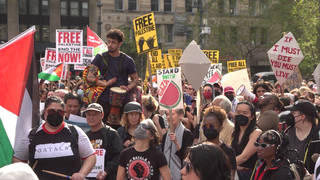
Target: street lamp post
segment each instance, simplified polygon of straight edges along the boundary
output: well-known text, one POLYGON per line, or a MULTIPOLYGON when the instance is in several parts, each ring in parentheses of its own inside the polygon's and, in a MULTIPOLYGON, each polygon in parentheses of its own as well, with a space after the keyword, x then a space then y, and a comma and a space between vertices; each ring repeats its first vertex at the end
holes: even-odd
POLYGON ((97 32, 98 36, 102 37, 101 36, 101 32, 102 18, 101 17, 102 13, 102 9, 103 3, 102 5, 101 0, 98 0, 97 5, 97 6, 99 9, 99 13, 97 25, 97 32))

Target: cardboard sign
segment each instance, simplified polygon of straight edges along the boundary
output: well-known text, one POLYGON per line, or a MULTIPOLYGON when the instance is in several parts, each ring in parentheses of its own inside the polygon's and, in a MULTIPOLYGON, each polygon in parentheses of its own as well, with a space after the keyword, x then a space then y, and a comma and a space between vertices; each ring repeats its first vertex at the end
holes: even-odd
POLYGON ((96 153, 96 163, 89 174, 88 173, 87 177, 93 177, 95 178, 99 172, 100 171, 104 171, 105 157, 106 150, 104 149, 95 149, 96 153))
POLYGON ((156 75, 156 71, 157 69, 161 69, 162 67, 162 63, 163 59, 162 58, 162 54, 161 49, 156 49, 158 50, 154 50, 150 52, 149 52, 151 56, 150 63, 151 67, 151 71, 152 75, 156 75))
POLYGON ((160 110, 172 109, 183 108, 183 94, 181 82, 181 68, 179 67, 174 67, 176 68, 163 69, 157 70, 157 80, 158 90, 159 100, 160 110))
POLYGON ((219 63, 219 51, 217 50, 202 50, 209 59, 211 62, 211 64, 215 64, 219 63))
POLYGON ((179 65, 179 61, 182 55, 182 49, 168 49, 168 55, 169 53, 172 57, 174 65, 174 67, 178 67, 179 65))
POLYGON ((133 19, 133 23, 135 36, 137 51, 139 54, 142 53, 149 51, 153 49, 158 48, 158 43, 156 31, 156 26, 155 22, 154 15, 153 13, 149 13, 144 15, 143 15, 133 19))
POLYGON ((228 72, 232 72, 243 69, 246 69, 246 60, 236 60, 232 61, 227 61, 227 68, 228 72))
POLYGON ((223 63, 219 63, 217 64, 211 64, 210 69, 209 67, 208 72, 205 77, 202 83, 202 86, 206 84, 214 84, 214 83, 219 81, 221 80, 222 64, 223 63))
POLYGON ((222 87, 231 86, 233 87, 235 91, 239 88, 242 84, 245 85, 246 89, 250 91, 251 91, 252 88, 251 87, 250 80, 248 74, 247 69, 242 69, 237 71, 228 73, 224 75, 223 76, 221 80, 222 87))
POLYGON ((98 55, 96 54, 101 54, 109 50, 108 49, 108 48, 104 41, 94 32, 87 26, 87 46, 90 46, 94 48, 93 55, 94 56, 98 55))
POLYGON ((296 88, 300 88, 301 86, 301 84, 303 80, 301 73, 299 69, 299 68, 298 66, 295 70, 285 82, 284 81, 283 87, 289 90, 290 91, 296 88))
POLYGON ((82 30, 70 29, 57 29, 56 32, 56 49, 57 61, 58 63, 73 64, 82 64, 82 56, 83 36, 83 32, 82 30))
POLYGON ((46 48, 45 53, 45 60, 46 64, 50 64, 54 65, 58 64, 56 62, 56 49, 54 48, 46 48))
POLYGON ((278 82, 279 82, 281 86, 290 76, 294 71, 296 68, 300 63, 304 57, 300 48, 296 40, 291 32, 287 34, 282 38, 267 52, 269 59, 271 65, 278 82))
POLYGON ((320 64, 318 64, 312 75, 313 75, 315 82, 317 86, 317 92, 320 93, 320 64))
POLYGON ((91 63, 94 58, 94 49, 93 47, 83 46, 83 51, 82 58, 83 64, 80 65, 76 64, 74 65, 74 69, 77 70, 84 70, 87 66, 91 64, 91 63))

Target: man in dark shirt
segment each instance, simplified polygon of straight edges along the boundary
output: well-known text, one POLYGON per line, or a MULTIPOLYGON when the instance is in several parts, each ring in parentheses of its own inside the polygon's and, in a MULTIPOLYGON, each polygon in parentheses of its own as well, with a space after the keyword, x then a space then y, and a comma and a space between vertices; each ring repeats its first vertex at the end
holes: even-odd
MULTIPOLYGON (((107 34, 107 40, 108 52, 106 52, 101 55, 97 55, 91 63, 98 67, 100 71, 102 76, 101 80, 96 80, 96 85, 106 87, 106 88, 99 98, 98 103, 102 105, 104 109, 105 115, 105 119, 109 115, 110 109, 110 104, 111 104, 109 96, 111 87, 119 87, 127 92, 126 93, 122 103, 123 105, 129 102, 129 94, 128 92, 136 86, 138 79, 138 75, 136 71, 136 67, 133 59, 129 56, 122 52, 120 52, 120 48, 123 43, 124 35, 120 30, 116 29, 111 29, 107 34), (128 77, 129 76, 131 80, 129 84, 128 77)), ((122 113, 122 107, 120 111, 122 113)))

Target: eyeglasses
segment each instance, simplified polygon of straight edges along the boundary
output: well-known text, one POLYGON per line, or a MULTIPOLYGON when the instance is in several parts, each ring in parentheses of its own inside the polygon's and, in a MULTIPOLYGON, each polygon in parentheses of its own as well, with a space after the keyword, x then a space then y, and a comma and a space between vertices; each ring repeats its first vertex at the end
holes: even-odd
POLYGON ((47 111, 48 115, 49 115, 53 114, 58 113, 62 116, 66 115, 65 114, 65 111, 60 109, 57 110, 53 109, 48 109, 47 111))
POLYGON ((183 167, 187 168, 186 169, 187 174, 190 173, 191 169, 192 171, 192 166, 190 162, 184 161, 183 162, 183 167))
POLYGON ((263 148, 266 148, 272 146, 271 144, 262 143, 256 142, 254 142, 254 146, 259 147, 259 146, 263 148))

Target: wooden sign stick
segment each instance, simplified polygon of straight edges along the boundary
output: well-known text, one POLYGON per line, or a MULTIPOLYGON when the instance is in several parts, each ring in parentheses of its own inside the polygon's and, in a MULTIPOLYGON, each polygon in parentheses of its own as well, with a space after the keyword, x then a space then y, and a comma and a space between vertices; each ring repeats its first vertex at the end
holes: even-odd
POLYGON ((67 175, 60 173, 55 172, 47 170, 42 170, 42 172, 43 172, 57 176, 62 177, 69 179, 71 179, 71 177, 67 175))

